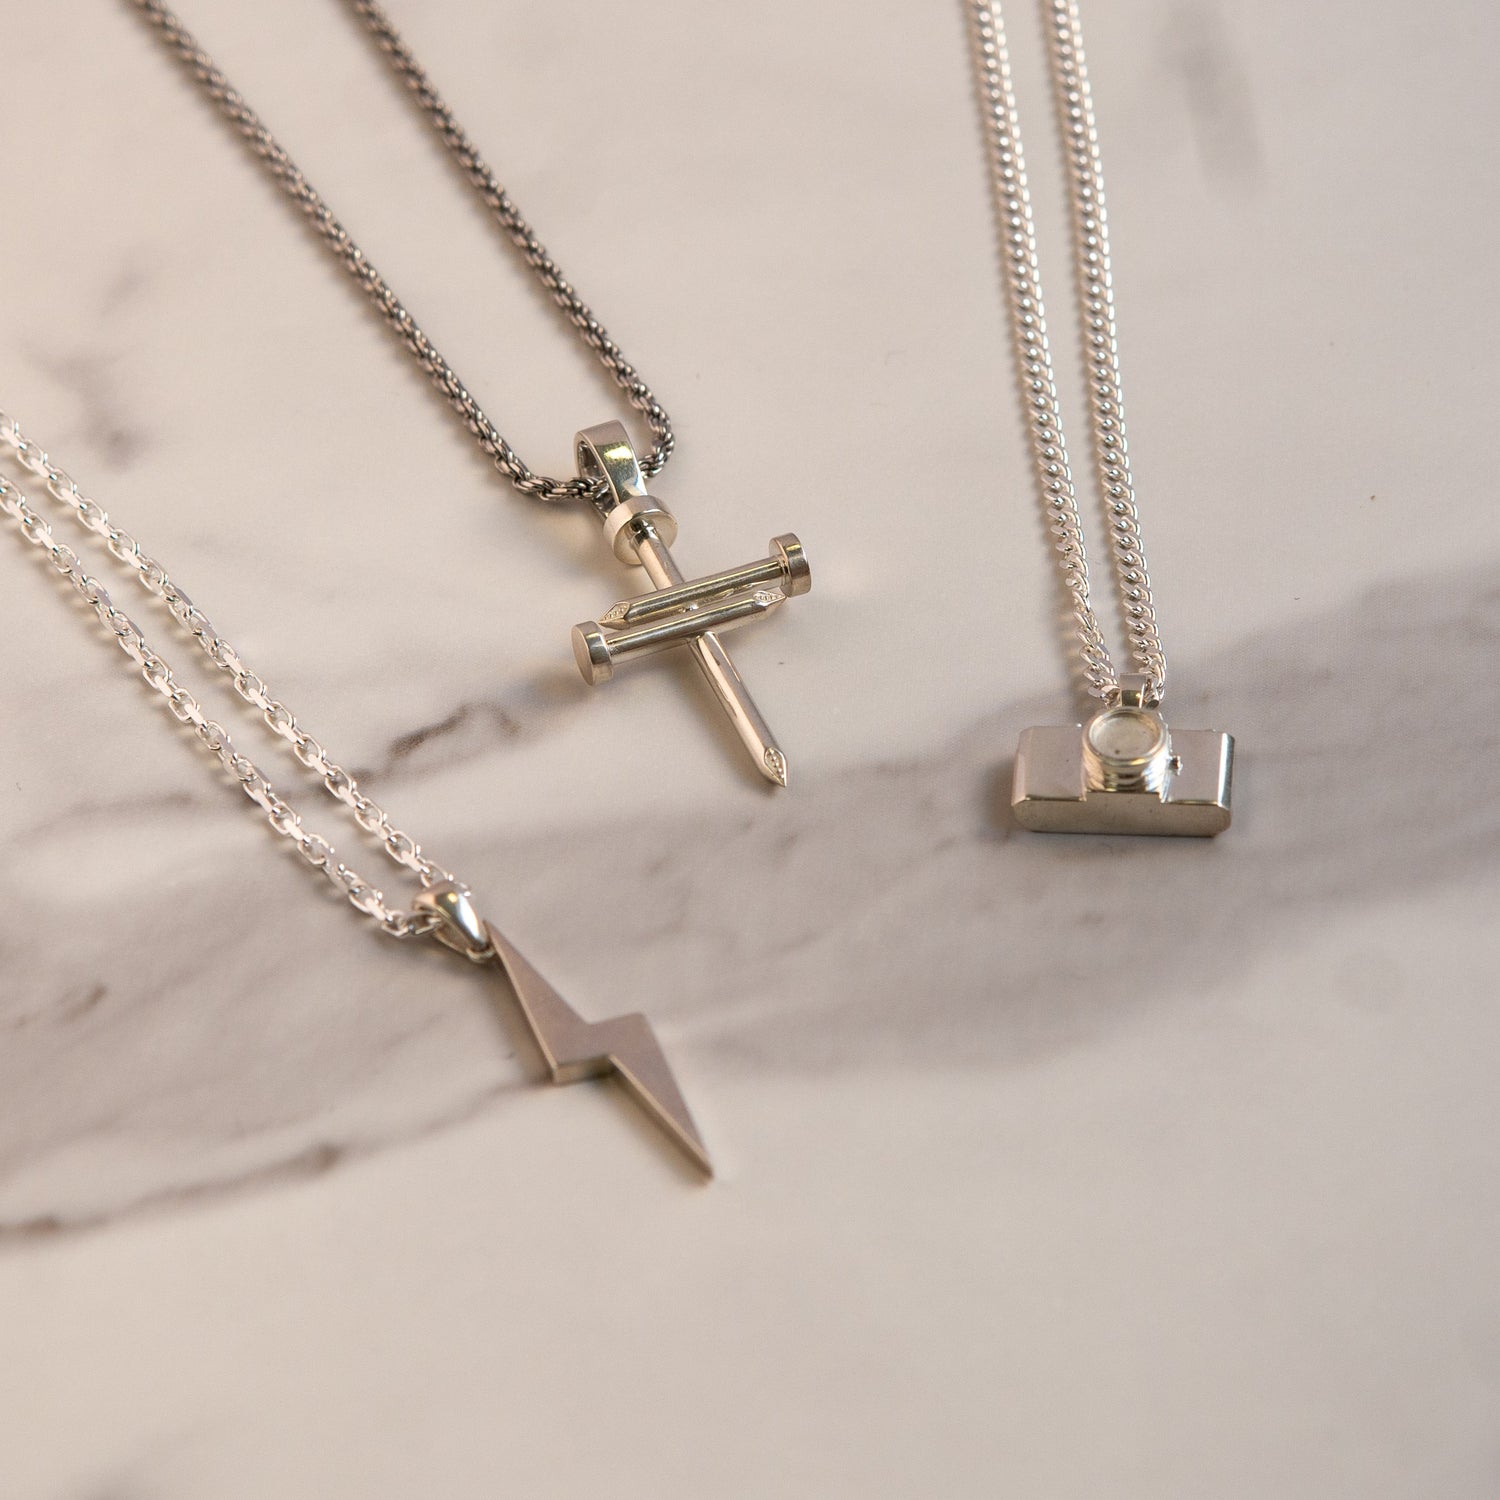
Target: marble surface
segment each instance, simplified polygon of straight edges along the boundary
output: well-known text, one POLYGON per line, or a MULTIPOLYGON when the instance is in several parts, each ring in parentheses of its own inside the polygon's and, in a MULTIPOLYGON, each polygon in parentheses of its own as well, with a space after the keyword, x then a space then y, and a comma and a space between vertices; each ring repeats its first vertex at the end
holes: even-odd
MULTIPOLYGON (((0 885, 0 1491, 10 1500, 463 1496, 1482 1497, 1500 1484, 1500 1096, 1496 1095, 1500 724, 1488 683, 1500 627, 1500 523, 1486 441, 1499 391, 1492 282, 1498 31, 1493 8, 1136 0, 1087 12, 1111 190, 1132 438, 1179 722, 1237 734, 1236 825, 1214 843, 1045 838, 1014 829, 1004 794, 1017 731, 1075 711, 1019 425, 959 6, 706 6, 655 0, 623 22, 544 4, 403 0, 395 15, 539 231, 675 415, 682 447, 656 488, 680 516, 689 569, 730 565, 794 528, 813 553, 815 592, 735 641, 737 659, 791 756, 793 790, 777 795, 742 767, 687 666, 662 662, 590 692, 573 671, 566 630, 633 586, 582 516, 526 505, 496 479, 402 353, 122 2, 9 9, 2 403, 163 561, 278 694, 587 1014, 650 1011, 721 1168, 699 1188, 611 1088, 545 1089, 496 977, 365 928, 281 848, 27 547, 5 542, 0 885)), ((573 429, 620 413, 609 390, 505 254, 338 5, 193 0, 182 13, 277 130, 530 463, 564 470, 573 429)), ((162 612, 121 582, 116 594, 315 826, 396 897, 402 883, 197 668, 162 612)), ((1068 289, 1034 16, 1012 8, 1057 323, 1068 289)))

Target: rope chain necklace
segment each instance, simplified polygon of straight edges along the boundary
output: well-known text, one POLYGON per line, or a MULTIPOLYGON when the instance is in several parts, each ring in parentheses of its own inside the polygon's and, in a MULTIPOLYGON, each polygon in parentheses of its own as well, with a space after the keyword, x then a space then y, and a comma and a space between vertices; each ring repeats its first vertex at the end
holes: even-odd
POLYGON ((1040 285, 1038 246, 1020 136, 1019 116, 999 0, 966 0, 1016 358, 1034 466, 1076 627, 1081 669, 1089 693, 1106 705, 1085 724, 1023 730, 1015 762, 1011 809, 1022 827, 1043 831, 1213 836, 1229 825, 1233 739, 1220 731, 1169 731, 1160 711, 1167 673, 1143 547, 1126 439, 1102 166, 1077 0, 1042 0, 1056 111, 1065 149, 1077 289, 1096 473, 1135 672, 1117 673, 1092 603, 1082 521, 1065 442, 1040 285))
POLYGON ((392 908, 381 890, 340 860, 332 844, 306 828, 300 815, 176 677, 171 667, 73 550, 55 537, 49 524, 18 487, 0 475, 0 511, 17 522, 21 533, 84 599, 144 680, 264 814, 269 825, 360 912, 397 940, 430 934, 473 961, 503 969, 554 1083, 616 1072, 676 1145, 706 1174, 712 1170, 705 1146, 649 1023, 638 1013, 591 1024, 578 1015, 497 928, 477 916, 468 888, 423 854, 417 842, 393 825, 385 812, 303 727, 160 564, 31 439, 11 416, 0 411, 0 448, 8 449, 23 468, 40 478, 48 495, 164 605, 173 619, 297 758, 395 864, 417 877, 421 887, 409 909, 392 908))
POLYGON ((526 464, 273 134, 174 13, 158 0, 129 0, 245 143, 401 341, 492 462, 519 493, 546 503, 588 500, 603 524, 607 540, 619 562, 644 569, 652 592, 619 601, 597 619, 574 626, 571 640, 581 676, 592 686, 608 681, 618 663, 678 646, 686 646, 761 775, 779 787, 788 785, 789 764, 720 640, 719 633, 763 617, 812 586, 806 551, 793 533, 772 538, 766 559, 691 580, 685 579, 670 551, 678 533, 674 516, 647 491, 646 481, 662 471, 676 446, 668 412, 558 267, 376 0, 344 0, 413 99, 464 177, 556 304, 651 430, 654 446, 638 456, 622 423, 614 420, 585 429, 575 436, 576 477, 561 479, 538 473, 526 464))

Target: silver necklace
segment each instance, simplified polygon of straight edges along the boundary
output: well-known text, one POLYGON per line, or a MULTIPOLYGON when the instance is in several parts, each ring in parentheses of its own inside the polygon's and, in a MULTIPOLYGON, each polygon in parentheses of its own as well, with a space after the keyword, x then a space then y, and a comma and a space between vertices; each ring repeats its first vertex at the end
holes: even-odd
POLYGON ((589 500, 603 524, 613 552, 622 563, 643 567, 653 592, 623 601, 572 631, 574 654, 583 678, 593 686, 609 680, 617 663, 680 645, 688 648, 761 774, 780 787, 788 784, 788 762, 719 639, 719 633, 765 616, 812 585, 803 546, 792 533, 773 539, 767 559, 688 581, 670 554, 678 528, 669 510, 647 492, 646 481, 663 470, 676 444, 669 415, 544 247, 375 0, 346 0, 473 188, 566 317, 650 428, 655 446, 638 456, 622 423, 608 421, 576 435, 577 477, 561 479, 537 473, 523 462, 454 370, 274 136, 176 16, 158 0, 131 0, 140 14, 227 119, 424 370, 494 465, 519 493, 546 503, 589 500))
POLYGON ((163 603, 177 624, 282 740, 394 863, 417 877, 421 887, 409 910, 390 907, 383 892, 340 860, 330 842, 306 828, 300 815, 177 680, 171 668, 70 547, 59 541, 22 491, 0 475, 0 511, 18 522, 21 533, 83 597, 146 682, 260 809, 274 832, 290 841, 304 860, 385 933, 400 940, 430 934, 475 962, 503 969, 554 1083, 617 1072, 647 1111, 702 1170, 712 1172, 705 1147, 650 1026, 639 1013, 592 1024, 580 1017, 497 929, 477 915, 467 887, 424 855, 416 841, 393 825, 385 812, 300 724, 291 711, 247 665, 157 560, 146 554, 137 540, 115 524, 11 417, 0 411, 0 444, 43 483, 48 494, 132 573, 141 587, 163 603))
POLYGON ((1042 0, 1057 114, 1065 145, 1076 273, 1095 466, 1134 672, 1117 673, 1093 607, 1082 522, 1065 444, 1040 286, 1038 248, 1020 137, 1018 112, 999 0, 967 0, 1016 356, 1034 464, 1076 627, 1081 670, 1089 694, 1105 704, 1085 725, 1025 729, 1016 756, 1012 806, 1019 824, 1039 831, 1214 835, 1229 825, 1233 740, 1218 731, 1169 731, 1160 711, 1167 671, 1143 548, 1125 433, 1102 166, 1076 0, 1042 0))

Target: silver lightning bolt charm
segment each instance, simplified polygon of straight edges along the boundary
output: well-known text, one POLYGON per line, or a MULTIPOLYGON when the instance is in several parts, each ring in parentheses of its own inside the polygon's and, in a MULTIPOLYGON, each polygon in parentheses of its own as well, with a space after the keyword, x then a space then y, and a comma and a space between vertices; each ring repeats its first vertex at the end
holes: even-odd
POLYGON ((693 580, 685 579, 669 550, 677 535, 676 519, 646 489, 644 477, 624 426, 615 420, 578 432, 575 441, 580 477, 606 483, 605 493, 596 503, 612 548, 621 562, 643 567, 655 591, 617 603, 597 620, 582 623, 573 630, 574 653, 582 676, 593 686, 609 680, 618 661, 680 645, 687 646, 760 773, 778 786, 788 785, 789 765, 719 638, 719 633, 774 612, 791 597, 811 590, 811 570, 798 537, 789 533, 774 539, 767 559, 693 580))
POLYGON ((592 1024, 577 1014, 536 969, 497 929, 477 916, 466 888, 446 881, 418 894, 413 906, 434 912, 441 920, 436 934, 443 942, 478 963, 495 962, 504 970, 554 1083, 562 1084, 617 1073, 646 1112, 701 1171, 712 1177, 713 1168, 703 1142, 651 1026, 643 1015, 635 1013, 592 1024))

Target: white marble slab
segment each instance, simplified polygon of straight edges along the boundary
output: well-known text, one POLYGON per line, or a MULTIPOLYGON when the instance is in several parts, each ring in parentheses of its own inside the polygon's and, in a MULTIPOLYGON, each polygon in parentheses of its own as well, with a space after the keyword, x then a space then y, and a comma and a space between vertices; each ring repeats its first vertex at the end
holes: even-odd
MULTIPOLYGON (((1486 442, 1497 392, 1492 272, 1496 22, 1488 7, 1095 5, 1086 13, 1109 173, 1134 454, 1173 678, 1173 721, 1237 734, 1236 826, 1213 844, 1044 839, 1010 825, 1003 791, 1018 730, 1073 715, 1041 528, 1020 437, 959 7, 652 4, 613 19, 544 5, 402 0, 396 17, 549 245, 676 416, 682 447, 660 482, 693 569, 737 563, 794 528, 813 551, 815 592, 736 640, 736 656, 793 760, 789 796, 745 772, 686 666, 645 666, 591 692, 573 672, 566 631, 633 586, 582 516, 525 505, 494 477, 418 373, 124 5, 19 8, 7 21, 8 212, 0 223, 0 400, 161 560, 312 729, 590 1015, 644 1006, 658 1023, 722 1171, 698 1190, 612 1089, 545 1090, 495 976, 365 930, 273 838, 28 548, 0 549, 0 911, 0 1313, 11 1376, 0 1410, 5 1495, 46 1500, 451 1495, 1373 1497, 1492 1494, 1500 1363, 1494 1001, 1500 818, 1487 778, 1500 738, 1488 682, 1500 626, 1500 530, 1486 442)), ((339 6, 185 0, 183 14, 271 122, 530 462, 564 469, 572 431, 619 408, 477 215, 339 6)), ((1033 16, 1011 8, 1058 322, 1068 288, 1033 16)), ((122 577, 117 595, 289 796, 316 796, 122 577)), ((402 884, 329 808, 308 819, 397 896, 402 884)))

